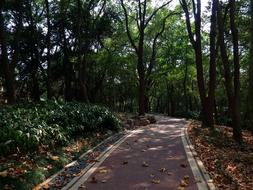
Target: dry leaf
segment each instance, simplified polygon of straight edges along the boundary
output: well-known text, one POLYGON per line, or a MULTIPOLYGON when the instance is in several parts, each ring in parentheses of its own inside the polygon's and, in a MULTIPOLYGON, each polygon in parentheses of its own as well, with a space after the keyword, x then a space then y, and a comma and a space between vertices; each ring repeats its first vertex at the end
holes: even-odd
POLYGON ((0 177, 7 177, 8 173, 8 172, 9 171, 5 170, 1 172, 0 173, 0 177))
POLYGON ((93 183, 97 183, 98 182, 96 178, 94 177, 93 176, 90 182, 93 183))
POLYGON ((104 169, 103 169, 99 170, 100 175, 101 174, 105 174, 108 173, 108 170, 104 169))
POLYGON ((166 171, 166 168, 160 168, 159 171, 163 173, 166 171))
POLYGON ((51 156, 51 159, 54 161, 58 161, 59 159, 59 157, 57 156, 51 156))
POLYGON ((185 164, 182 164, 180 166, 183 168, 185 168, 189 165, 185 164))
POLYGON ((87 187, 83 184, 82 183, 80 187, 82 188, 86 188, 87 187))
POLYGON ((170 172, 167 172, 167 175, 172 175, 174 173, 170 172))
POLYGON ((142 164, 143 167, 149 167, 149 165, 144 161, 142 164))
POLYGON ((121 164, 125 165, 128 164, 128 161, 125 161, 121 164))
POLYGON ((180 185, 178 186, 183 187, 187 187, 188 186, 188 182, 184 180, 181 180, 180 185))
POLYGON ((101 183, 106 183, 108 181, 106 180, 102 180, 101 183))
POLYGON ((154 184, 160 184, 160 180, 158 179, 153 179, 151 182, 154 184))
POLYGON ((189 176, 187 175, 185 175, 184 178, 184 180, 189 180, 189 176))

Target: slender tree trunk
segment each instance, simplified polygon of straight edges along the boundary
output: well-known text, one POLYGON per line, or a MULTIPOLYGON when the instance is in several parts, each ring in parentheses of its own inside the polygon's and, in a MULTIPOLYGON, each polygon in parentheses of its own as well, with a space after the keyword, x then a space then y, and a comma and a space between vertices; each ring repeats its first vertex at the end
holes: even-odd
POLYGON ((216 46, 216 38, 217 32, 216 34, 217 24, 217 12, 218 0, 213 0, 212 7, 211 23, 210 36, 210 55, 209 74, 209 90, 207 100, 207 107, 206 105, 207 111, 207 118, 209 126, 209 127, 213 128, 214 126, 214 115, 213 115, 215 111, 215 98, 216 78, 216 53, 217 55, 216 46))
POLYGON ((34 22, 33 14, 32 9, 32 3, 30 0, 28 4, 29 8, 28 7, 29 15, 29 19, 30 23, 29 27, 31 34, 31 39, 29 42, 31 60, 31 64, 30 69, 32 82, 31 93, 32 98, 36 103, 36 101, 40 101, 40 92, 38 74, 38 70, 40 62, 40 57, 38 48, 37 44, 36 29, 36 25, 34 22))
POLYGON ((6 36, 4 20, 3 13, 3 9, 4 1, 1 1, 0 4, 0 35, 1 53, 1 62, 4 72, 5 85, 7 97, 7 103, 10 104, 15 104, 16 100, 15 86, 14 67, 9 62, 7 48, 7 44, 6 40, 7 36, 6 36))
POLYGON ((240 67, 239 63, 238 32, 237 25, 235 21, 235 17, 234 15, 236 11, 235 8, 235 2, 236 1, 232 0, 228 3, 230 3, 230 28, 232 33, 233 53, 234 72, 233 74, 234 78, 234 82, 232 82, 232 76, 229 59, 228 58, 227 48, 225 44, 225 40, 224 35, 225 35, 225 31, 224 27, 225 19, 223 19, 221 5, 219 2, 218 9, 218 21, 219 37, 218 39, 220 47, 220 52, 222 60, 224 70, 225 86, 228 102, 229 114, 232 119, 233 135, 234 139, 238 142, 241 142, 242 138, 241 134, 240 117, 240 67))
POLYGON ((216 16, 216 6, 217 0, 213 0, 212 7, 211 25, 210 44, 211 49, 210 50, 210 57, 209 80, 209 90, 207 95, 207 90, 205 86, 204 74, 203 69, 202 51, 201 28, 201 0, 192 1, 194 21, 195 31, 195 35, 194 35, 191 24, 190 15, 188 7, 188 3, 184 0, 179 0, 185 13, 186 19, 186 24, 189 37, 191 43, 194 49, 195 55, 195 59, 197 74, 197 78, 199 94, 200 96, 201 105, 202 127, 208 127, 213 128, 214 121, 213 118, 214 96, 215 86, 216 88, 215 81, 216 77, 215 75, 216 69, 215 54, 212 49, 215 49, 215 38, 216 16))
POLYGON ((249 72, 249 86, 248 91, 249 105, 248 111, 249 109, 249 116, 250 124, 249 122, 251 132, 253 135, 253 31, 253 0, 251 0, 250 3, 251 22, 251 36, 250 51, 250 55, 249 72))
POLYGON ((64 56, 63 58, 64 76, 64 93, 65 101, 70 101, 72 100, 71 87, 71 82, 72 68, 70 64, 69 57, 69 51, 66 37, 65 30, 65 13, 64 2, 60 2, 60 4, 61 20, 60 27, 61 37, 63 49, 64 56))
POLYGON ((78 19, 77 35, 78 41, 78 55, 79 73, 78 79, 79 83, 79 97, 78 99, 84 102, 88 103, 89 101, 87 89, 87 74, 86 69, 87 71, 86 64, 86 58, 87 46, 85 43, 84 51, 82 51, 82 41, 81 30, 82 14, 82 5, 80 0, 77 0, 78 19), (82 55, 83 52, 83 57, 82 55))
POLYGON ((183 86, 184 96, 185 110, 186 114, 188 111, 188 103, 187 88, 187 81, 188 69, 188 65, 186 61, 185 63, 185 70, 184 77, 183 86))
POLYGON ((138 56, 138 60, 137 67, 139 79, 139 115, 145 115, 145 99, 146 87, 145 70, 143 60, 144 42, 144 23, 142 23, 140 27, 140 36, 139 43, 138 56))
POLYGON ((50 54, 51 48, 51 33, 52 27, 51 29, 50 14, 50 8, 48 0, 45 0, 46 9, 47 25, 47 30, 48 28, 46 40, 47 42, 47 98, 50 99, 51 99, 53 94, 52 93, 52 87, 51 80, 52 82, 51 74, 52 76, 51 67, 51 52, 50 54))
POLYGON ((223 73, 225 81, 225 86, 228 102, 228 106, 229 110, 228 111, 230 116, 232 116, 232 111, 233 93, 233 88, 232 81, 231 70, 227 52, 227 48, 225 44, 225 37, 224 39, 225 31, 224 27, 225 21, 224 19, 223 21, 222 8, 221 10, 221 5, 219 2, 218 9, 218 25, 219 35, 218 39, 219 43, 221 57, 223 65, 224 73, 223 73))
POLYGON ((236 141, 241 142, 242 138, 240 120, 240 71, 239 52, 239 45, 238 41, 239 41, 238 33, 238 29, 235 16, 236 10, 236 5, 235 0, 230 0, 230 27, 232 34, 233 51, 234 71, 234 96, 232 104, 232 114, 233 132, 233 136, 236 141))

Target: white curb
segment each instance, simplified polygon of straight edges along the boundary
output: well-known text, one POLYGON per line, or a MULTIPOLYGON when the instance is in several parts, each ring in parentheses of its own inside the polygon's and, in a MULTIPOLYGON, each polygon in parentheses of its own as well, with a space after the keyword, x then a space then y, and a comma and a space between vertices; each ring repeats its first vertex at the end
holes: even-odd
POLYGON ((98 160, 98 162, 89 164, 86 168, 81 171, 81 175, 71 180, 66 186, 61 189, 64 190, 77 190, 97 169, 105 160, 111 153, 123 143, 126 139, 134 134, 140 130, 137 130, 129 132, 129 134, 124 136, 112 145, 108 147, 105 151, 100 154, 100 156, 95 160, 98 160))
POLYGON ((197 153, 196 153, 192 144, 189 138, 187 130, 187 127, 183 127, 181 131, 181 136, 184 147, 188 160, 189 163, 195 179, 196 181, 197 186, 199 190, 216 190, 215 186, 213 182, 205 168, 201 160, 197 157, 197 153))
MULTIPOLYGON (((74 165, 79 161, 76 160, 68 164, 62 169, 44 181, 33 188, 33 190, 39 190, 43 188, 43 186, 44 186, 49 183, 59 175, 67 169, 65 168, 68 168, 74 165)), ((83 158, 88 154, 92 152, 98 147, 102 144, 114 137, 116 135, 113 135, 107 138, 91 149, 81 155, 78 159, 79 160, 83 158)))

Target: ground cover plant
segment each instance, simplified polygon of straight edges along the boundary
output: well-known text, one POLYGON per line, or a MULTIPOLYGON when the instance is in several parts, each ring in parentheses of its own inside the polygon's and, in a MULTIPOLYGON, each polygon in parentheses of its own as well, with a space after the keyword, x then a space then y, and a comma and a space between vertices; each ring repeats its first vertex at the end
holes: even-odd
POLYGON ((25 104, 21 104, 11 107, 6 106, 0 109, 0 117, 1 115, 0 128, 0 188, 29 189, 48 177, 68 163, 78 158, 79 155, 121 129, 121 123, 109 110, 103 107, 94 105, 90 105, 74 102, 67 103, 56 101, 45 102, 25 104))

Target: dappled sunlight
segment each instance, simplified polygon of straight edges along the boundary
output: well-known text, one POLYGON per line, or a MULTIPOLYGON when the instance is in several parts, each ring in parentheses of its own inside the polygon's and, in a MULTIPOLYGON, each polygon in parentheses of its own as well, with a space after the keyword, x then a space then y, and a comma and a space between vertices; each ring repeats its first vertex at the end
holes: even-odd
MULTIPOLYGON (((187 166, 187 161, 181 139, 181 131, 185 124, 182 124, 182 120, 176 119, 172 121, 167 118, 162 120, 162 124, 153 124, 152 127, 147 126, 142 128, 141 130, 138 130, 124 142, 120 146, 117 150, 111 153, 110 158, 104 161, 102 168, 106 166, 108 172, 102 173, 97 172, 91 176, 99 181, 94 184, 88 181, 84 184, 88 189, 105 190, 132 189, 130 190, 149 189, 175 189, 184 175, 192 175, 191 172, 187 166), (106 183, 98 183, 104 180, 106 180, 106 183), (186 168, 182 168, 181 164, 186 166, 186 168), (131 181, 131 183, 126 183, 126 181, 131 181)), ((194 184, 188 188, 190 189, 194 189, 194 184)), ((189 180, 193 183, 193 177, 189 180)))

